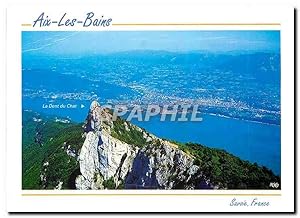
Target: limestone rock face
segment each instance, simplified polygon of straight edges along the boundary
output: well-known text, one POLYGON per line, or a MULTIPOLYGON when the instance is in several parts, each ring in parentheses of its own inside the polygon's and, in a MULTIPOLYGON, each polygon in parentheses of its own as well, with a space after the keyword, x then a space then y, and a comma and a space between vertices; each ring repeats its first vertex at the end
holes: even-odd
POLYGON ((124 179, 131 167, 133 159, 137 153, 137 149, 136 147, 123 142, 115 138, 110 135, 110 128, 112 128, 113 123, 111 119, 111 115, 103 110, 100 106, 99 103, 94 101, 91 105, 87 120, 85 127, 86 134, 86 138, 80 152, 79 159, 80 169, 81 175, 77 176, 75 184, 77 189, 96 189, 101 188, 104 181, 112 178, 117 186, 123 178, 124 179))
POLYGON ((150 145, 140 150, 133 162, 132 170, 131 171, 126 178, 125 184, 125 188, 137 189, 141 188, 158 189, 193 189, 198 188, 201 182, 206 181, 200 172, 199 167, 193 164, 193 158, 189 156, 180 150, 175 147, 169 145, 162 140, 160 145, 150 145))
POLYGON ((114 176, 116 180, 120 179, 124 179, 131 167, 133 159, 136 155, 138 149, 134 146, 130 145, 112 137, 105 132, 101 136, 101 141, 98 148, 100 164, 99 167, 99 171, 105 180, 110 178, 114 176))
POLYGON ((99 160, 98 149, 99 137, 93 132, 88 132, 80 153, 78 160, 79 160, 80 167, 80 171, 82 175, 83 178, 80 178, 77 182, 76 180, 76 184, 84 180, 84 186, 80 189, 85 189, 87 188, 82 188, 87 186, 88 187, 92 185, 94 181, 94 177, 99 168, 99 160))

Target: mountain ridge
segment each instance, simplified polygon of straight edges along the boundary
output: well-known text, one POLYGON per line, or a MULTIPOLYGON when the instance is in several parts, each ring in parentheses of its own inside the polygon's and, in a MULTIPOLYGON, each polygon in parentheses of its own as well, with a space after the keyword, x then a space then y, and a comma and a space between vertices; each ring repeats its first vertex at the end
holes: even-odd
MULTIPOLYGON (((34 172, 40 181, 35 181, 34 187, 27 183, 28 176, 32 170, 32 166, 26 166, 30 169, 23 169, 23 189, 106 189, 269 189, 269 182, 280 182, 280 177, 275 175, 272 171, 234 156, 223 150, 210 148, 197 144, 190 143, 184 144, 159 138, 117 116, 117 120, 112 120, 112 112, 100 106, 98 102, 94 101, 91 106, 85 123, 79 128, 80 124, 73 132, 65 132, 75 124, 62 124, 62 130, 48 137, 44 132, 40 131, 43 140, 39 152, 43 152, 43 147, 48 149, 34 164, 34 172)), ((34 141, 30 147, 39 146, 34 141)), ((23 132, 27 130, 25 122, 23 132)), ((23 155, 27 156, 28 148, 23 155)), ((41 153, 33 153, 37 156, 41 153)), ((44 124, 35 122, 34 124, 44 124)), ((31 132, 35 130, 30 128, 31 132)))

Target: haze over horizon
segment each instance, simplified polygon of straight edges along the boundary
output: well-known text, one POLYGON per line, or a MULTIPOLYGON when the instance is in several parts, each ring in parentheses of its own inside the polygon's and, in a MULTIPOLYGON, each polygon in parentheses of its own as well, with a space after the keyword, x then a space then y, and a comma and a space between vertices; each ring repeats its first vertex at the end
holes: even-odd
POLYGON ((219 52, 230 52, 234 51, 241 52, 271 52, 280 53, 280 31, 267 30, 269 31, 114 31, 80 32, 60 32, 56 31, 46 32, 26 31, 22 32, 22 54, 47 55, 70 55, 99 54, 121 52, 135 50, 152 50, 174 52, 189 52, 196 51, 219 52))

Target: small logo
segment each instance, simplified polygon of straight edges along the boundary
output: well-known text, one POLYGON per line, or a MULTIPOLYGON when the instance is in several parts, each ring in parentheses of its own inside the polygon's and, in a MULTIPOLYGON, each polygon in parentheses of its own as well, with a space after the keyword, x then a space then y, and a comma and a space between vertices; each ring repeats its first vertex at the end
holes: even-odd
POLYGON ((278 188, 279 187, 279 183, 277 182, 270 182, 269 187, 274 188, 278 188))

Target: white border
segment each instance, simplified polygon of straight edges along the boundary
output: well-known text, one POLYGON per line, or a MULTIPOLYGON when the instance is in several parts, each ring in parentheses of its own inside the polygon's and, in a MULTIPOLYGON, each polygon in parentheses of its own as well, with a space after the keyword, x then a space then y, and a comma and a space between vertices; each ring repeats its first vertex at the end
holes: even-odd
MULTIPOLYGON (((233 211, 246 212, 250 211, 289 212, 294 211, 294 131, 293 127, 294 117, 294 60, 293 51, 294 47, 293 40, 293 8, 278 6, 258 6, 254 4, 240 5, 201 5, 194 2, 189 4, 175 2, 171 5, 167 4, 155 4, 143 5, 136 3, 126 3, 110 4, 106 2, 98 2, 99 7, 83 6, 74 6, 46 7, 42 6, 26 7, 12 7, 8 9, 7 20, 7 115, 8 119, 7 126, 7 191, 8 211, 40 211, 98 212, 103 211, 159 211, 178 212, 183 211, 192 212, 218 212, 233 211), (263 208, 244 207, 240 208, 228 207, 233 196, 171 196, 167 195, 161 196, 131 196, 127 195, 119 196, 38 196, 21 196, 28 191, 21 191, 21 40, 21 30, 31 30, 31 27, 22 27, 21 24, 31 22, 42 10, 54 16, 60 16, 62 12, 68 12, 80 17, 84 13, 90 11, 112 17, 114 23, 138 23, 166 23, 194 23, 195 21, 209 23, 281 23, 280 27, 276 26, 228 26, 175 26, 111 27, 103 29, 100 31, 120 30, 185 30, 190 29, 194 30, 237 29, 281 29, 281 135, 281 146, 282 150, 281 157, 281 164, 282 190, 278 192, 281 196, 259 196, 259 200, 267 200, 271 202, 271 207, 263 208)), ((253 196, 236 196, 238 200, 253 199, 253 196)), ((229 191, 231 193, 253 193, 254 191, 241 190, 241 191, 229 191)), ((142 191, 148 193, 160 193, 160 190, 142 191)), ((214 193, 229 193, 223 190, 214 190, 214 193)), ((53 27, 45 30, 64 30, 53 27)), ((93 191, 93 193, 107 193, 107 191, 93 191)), ((271 193, 266 191, 255 191, 255 193, 271 193)), ((209 191, 196 191, 193 193, 206 193, 209 191)), ((30 193, 46 193, 41 190, 30 193)), ((81 31, 79 27, 69 29, 81 31)), ((99 31, 96 27, 88 31, 99 31)), ((77 191, 66 191, 71 194, 77 191)), ((179 194, 183 191, 175 191, 179 194)), ((134 191, 127 191, 134 194, 134 191)))

